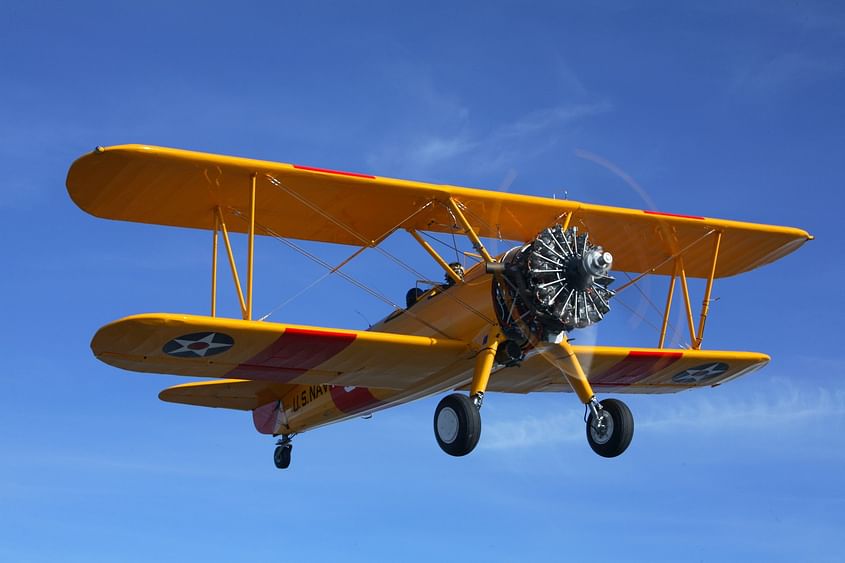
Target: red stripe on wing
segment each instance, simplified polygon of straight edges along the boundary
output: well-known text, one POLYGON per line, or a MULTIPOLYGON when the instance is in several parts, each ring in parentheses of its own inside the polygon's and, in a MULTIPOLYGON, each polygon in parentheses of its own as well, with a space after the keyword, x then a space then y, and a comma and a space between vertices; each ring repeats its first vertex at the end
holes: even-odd
POLYGON ((357 338, 355 334, 292 328, 288 328, 275 342, 252 358, 232 369, 226 376, 231 378, 268 380, 286 383, 305 372, 318 366, 348 347, 357 338))
POLYGON ((634 351, 630 351, 624 359, 596 377, 590 379, 591 384, 610 385, 632 385, 661 371, 677 361, 683 356, 683 352, 634 351))

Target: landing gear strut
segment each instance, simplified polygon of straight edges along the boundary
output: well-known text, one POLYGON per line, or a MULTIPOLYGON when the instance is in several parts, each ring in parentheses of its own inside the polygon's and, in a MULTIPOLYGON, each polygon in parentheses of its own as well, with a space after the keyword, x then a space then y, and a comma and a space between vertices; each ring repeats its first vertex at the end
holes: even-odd
POLYGON ((598 455, 609 458, 618 456, 626 450, 632 440, 634 427, 633 417, 629 408, 621 401, 614 399, 605 399, 602 403, 598 401, 574 351, 565 336, 560 345, 566 355, 563 364, 565 377, 579 398, 587 407, 589 411, 586 430, 589 445, 598 455))
POLYGON ((275 466, 279 469, 287 469, 291 462, 291 454, 292 450, 291 435, 283 435, 282 439, 278 440, 274 453, 274 460, 275 466))

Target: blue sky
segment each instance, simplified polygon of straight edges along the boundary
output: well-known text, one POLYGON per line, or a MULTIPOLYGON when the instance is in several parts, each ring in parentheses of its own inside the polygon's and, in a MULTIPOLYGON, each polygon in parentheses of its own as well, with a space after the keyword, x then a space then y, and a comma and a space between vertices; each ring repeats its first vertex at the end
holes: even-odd
MULTIPOLYGON (((4 370, 0 404, 0 560, 9 561, 339 560, 412 560, 555 561, 600 556, 633 561, 839 560, 837 539, 845 523, 845 360, 841 351, 843 170, 845 151, 845 12, 833 2, 706 2, 697 7, 610 1, 589 9, 578 3, 180 3, 52 3, 9 0, 0 5, 0 231, 5 242, 2 290, 4 370), (765 370, 718 389, 660 397, 630 397, 638 426, 632 447, 617 460, 598 459, 584 443, 581 408, 573 395, 487 397, 481 446, 468 458, 453 459, 440 452, 430 432, 436 397, 298 437, 291 471, 279 472, 271 465, 272 440, 254 432, 248 414, 163 404, 155 396, 175 378, 121 372, 95 361, 87 346, 97 326, 128 314, 151 311, 203 313, 208 309, 209 234, 97 220, 76 209, 65 193, 64 178, 71 161, 95 146, 129 142, 146 143, 611 204, 803 227, 818 237, 794 255, 748 275, 717 282, 705 347, 767 351, 774 360, 765 370)), ((275 313, 270 320, 359 328, 389 312, 385 305, 332 277, 275 313)), ((268 312, 321 275, 319 268, 273 241, 260 241, 255 311, 268 312)), ((616 307, 614 318, 580 340, 654 344, 654 328, 616 307)), ((400 301, 413 279, 368 254, 348 270, 400 301)), ((437 269, 402 240, 389 241, 425 271, 439 277, 437 269)), ((321 256, 337 260, 352 250, 322 246, 321 256)), ((656 320, 637 294, 628 294, 630 305, 656 320)), ((236 315, 231 287, 225 286, 225 313, 236 315)), ((663 280, 645 286, 659 301, 663 280)))

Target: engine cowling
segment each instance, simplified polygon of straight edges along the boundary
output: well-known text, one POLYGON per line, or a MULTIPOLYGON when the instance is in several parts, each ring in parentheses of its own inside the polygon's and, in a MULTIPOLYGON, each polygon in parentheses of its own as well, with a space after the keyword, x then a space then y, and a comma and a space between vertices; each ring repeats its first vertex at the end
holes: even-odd
POLYGON ((563 230, 561 224, 544 229, 531 243, 512 249, 503 258, 504 269, 493 284, 494 304, 499 321, 509 339, 524 347, 533 340, 558 342, 563 333, 578 328, 584 328, 601 321, 610 310, 609 300, 615 293, 607 287, 615 280, 608 274, 613 265, 613 256, 600 246, 590 243, 588 232, 579 232, 577 226, 563 230))

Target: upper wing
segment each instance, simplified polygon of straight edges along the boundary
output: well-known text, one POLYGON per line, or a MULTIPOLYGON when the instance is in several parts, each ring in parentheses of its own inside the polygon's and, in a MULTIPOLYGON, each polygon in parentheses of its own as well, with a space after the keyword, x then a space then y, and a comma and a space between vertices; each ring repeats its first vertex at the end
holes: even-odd
POLYGON ((108 364, 133 371, 272 382, 276 384, 326 384, 403 390, 434 376, 447 380, 472 369, 472 352, 463 341, 365 331, 333 329, 199 316, 166 314, 147 314, 128 317, 103 326, 92 339, 91 347, 96 357, 108 364))
POLYGON ((571 224, 587 230, 592 238, 614 254, 614 269, 625 271, 672 274, 673 265, 665 260, 683 249, 687 276, 709 277, 712 259, 711 245, 697 243, 714 228, 723 234, 716 274, 717 278, 744 272, 784 256, 812 237, 800 229, 620 208, 506 193, 416 182, 286 164, 140 145, 126 145, 100 149, 75 161, 68 172, 67 185, 72 199, 85 211, 104 218, 205 229, 214 228, 214 209, 220 207, 231 230, 246 233, 252 175, 256 175, 257 191, 256 232, 317 241, 361 245, 377 242, 397 228, 445 232, 454 231, 456 222, 442 203, 451 197, 459 203, 479 236, 526 242, 571 211, 571 224))
MULTIPOLYGON (((771 358, 761 353, 697 350, 655 349, 593 346, 572 346, 593 388, 604 393, 672 393, 695 387, 714 386, 754 371, 766 365, 771 358)), ((569 385, 562 379, 559 366, 564 355, 563 349, 556 345, 548 345, 534 352, 518 367, 502 368, 492 373, 487 390, 500 392, 523 393, 542 391, 570 391, 569 385)))

